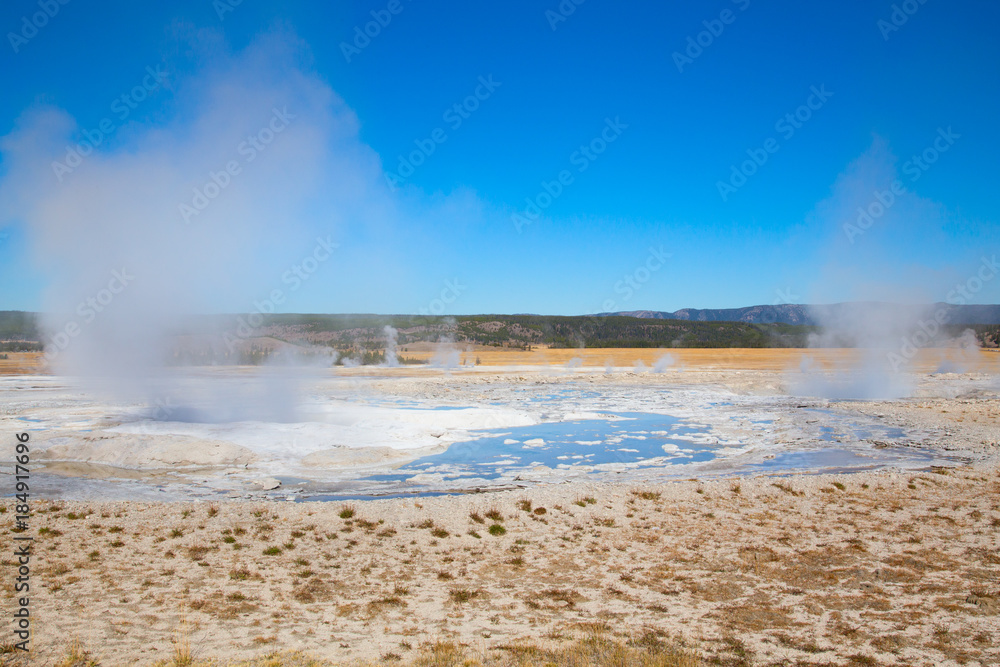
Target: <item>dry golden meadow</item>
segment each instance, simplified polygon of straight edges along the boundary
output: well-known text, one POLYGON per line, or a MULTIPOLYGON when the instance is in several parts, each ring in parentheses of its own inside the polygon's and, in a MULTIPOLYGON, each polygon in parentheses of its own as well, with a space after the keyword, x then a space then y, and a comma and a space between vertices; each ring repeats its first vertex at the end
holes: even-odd
MULTIPOLYGON (((462 346, 462 362, 474 363, 477 357, 483 366, 550 365, 560 367, 575 359, 579 359, 583 366, 603 367, 608 363, 622 367, 633 367, 639 360, 650 367, 664 354, 673 355, 678 366, 690 369, 710 369, 783 371, 797 367, 806 354, 820 367, 829 368, 856 362, 860 355, 857 350, 850 349, 746 348, 742 349, 722 348, 689 349, 605 348, 570 349, 541 347, 526 351, 475 345, 462 346)), ((41 353, 8 353, 8 360, 0 360, 0 375, 17 375, 44 372, 41 353)), ((943 353, 935 349, 920 350, 911 367, 918 372, 932 372, 940 362, 943 353)), ((978 371, 1000 373, 1000 352, 993 350, 982 350, 979 354, 978 371)), ((436 344, 422 343, 408 346, 403 356, 429 362, 437 348, 436 344)), ((379 372, 377 368, 356 368, 356 373, 379 372)), ((416 366, 406 370, 413 372, 429 370, 416 366)))

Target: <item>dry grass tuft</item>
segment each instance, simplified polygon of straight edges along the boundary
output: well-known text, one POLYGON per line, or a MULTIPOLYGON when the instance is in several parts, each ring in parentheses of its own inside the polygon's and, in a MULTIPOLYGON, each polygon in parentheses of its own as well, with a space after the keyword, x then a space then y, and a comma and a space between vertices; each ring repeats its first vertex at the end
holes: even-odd
POLYGON ((503 521, 504 519, 502 512, 498 507, 494 506, 485 511, 485 517, 494 521, 497 522, 503 521))
POLYGON ((292 595, 298 601, 307 604, 322 600, 327 600, 331 598, 329 588, 325 582, 318 577, 314 576, 301 585, 295 588, 292 595))
POLYGON ((60 661, 56 663, 55 667, 97 667, 100 663, 95 660, 83 647, 78 639, 72 642, 65 655, 60 661))
POLYGON ((449 590, 449 598, 456 603, 464 603, 479 597, 484 593, 480 590, 473 590, 462 588, 458 588, 449 590))

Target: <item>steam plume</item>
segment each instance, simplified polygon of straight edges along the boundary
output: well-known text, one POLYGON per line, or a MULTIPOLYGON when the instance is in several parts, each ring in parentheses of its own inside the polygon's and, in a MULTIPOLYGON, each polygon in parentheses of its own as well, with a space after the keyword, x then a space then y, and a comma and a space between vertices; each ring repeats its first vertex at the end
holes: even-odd
POLYGON ((652 372, 657 373, 661 373, 676 365, 676 358, 673 354, 667 353, 659 357, 654 364, 652 372))
POLYGON ((391 367, 397 367, 399 363, 397 355, 397 351, 398 331, 390 325, 385 325, 383 331, 386 339, 385 358, 385 365, 391 367))
POLYGON ((914 179, 897 170, 897 161, 884 140, 876 137, 869 149, 850 164, 833 185, 831 195, 818 204, 805 225, 817 235, 827 234, 828 261, 817 274, 811 297, 812 303, 828 303, 849 298, 853 303, 812 308, 811 316, 821 325, 821 332, 810 339, 810 346, 828 348, 855 347, 858 354, 842 356, 837 368, 824 372, 815 364, 806 362, 788 383, 793 393, 833 398, 887 399, 909 396, 913 387, 908 373, 917 348, 944 344, 946 330, 929 305, 948 292, 944 279, 949 258, 942 255, 926 260, 915 260, 925 243, 939 240, 941 249, 948 246, 943 230, 950 222, 944 207, 912 192, 914 179))
MULTIPOLYGON (((0 225, 23 224, 49 284, 44 303, 47 351, 52 368, 128 397, 145 396, 153 403, 167 403, 172 395, 187 395, 164 366, 175 336, 187 329, 193 315, 209 312, 272 312, 276 293, 284 310, 293 310, 299 287, 315 290, 330 279, 330 265, 338 262, 337 240, 349 219, 352 229, 394 225, 407 204, 426 218, 448 214, 449 198, 437 198, 432 205, 394 198, 385 183, 377 154, 358 138, 358 120, 340 97, 308 67, 309 51, 293 34, 278 30, 263 35, 242 52, 227 55, 217 36, 202 30, 180 52, 193 52, 199 66, 194 75, 177 74, 192 69, 186 62, 165 70, 165 81, 156 95, 172 95, 164 116, 149 123, 131 121, 93 146, 84 143, 94 130, 80 127, 67 111, 43 105, 27 109, 0 143, 4 170, 0 186, 0 225), (69 172, 55 164, 73 164, 69 172)), ((215 332, 244 343, 243 334, 215 332)))

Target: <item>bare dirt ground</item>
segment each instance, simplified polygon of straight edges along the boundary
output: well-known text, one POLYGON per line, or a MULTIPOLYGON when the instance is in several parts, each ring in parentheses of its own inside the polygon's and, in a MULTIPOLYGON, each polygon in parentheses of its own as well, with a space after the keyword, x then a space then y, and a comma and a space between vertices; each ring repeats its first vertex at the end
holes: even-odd
MULTIPOLYGON (((949 471, 741 479, 640 486, 574 484, 492 494, 344 503, 45 503, 31 519, 37 553, 33 573, 34 664, 54 664, 74 639, 102 665, 143 664, 171 658, 177 639, 189 642, 195 658, 245 659, 273 651, 300 651, 331 661, 412 659, 428 644, 445 639, 491 655, 525 642, 550 648, 597 631, 613 637, 660 636, 684 645, 710 664, 996 664, 1000 659, 1000 468, 983 465, 949 471)), ((6 556, 2 562, 6 614, 16 565, 6 556)), ((9 536, 13 509, 9 500, 2 519, 9 536)))

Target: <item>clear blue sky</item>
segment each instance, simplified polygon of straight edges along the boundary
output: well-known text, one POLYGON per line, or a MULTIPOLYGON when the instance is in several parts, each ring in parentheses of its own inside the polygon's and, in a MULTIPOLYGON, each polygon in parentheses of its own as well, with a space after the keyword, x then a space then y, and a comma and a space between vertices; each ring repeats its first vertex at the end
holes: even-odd
MULTIPOLYGON (((281 309, 299 312, 523 312, 575 314, 614 310, 732 307, 752 304, 877 298, 941 300, 998 250, 997 157, 1000 153, 1000 6, 996 2, 928 0, 891 33, 892 2, 811 3, 751 0, 680 3, 585 1, 552 28, 559 1, 437 2, 398 0, 401 11, 348 61, 342 46, 391 2, 243 1, 221 18, 213 1, 157 3, 69 1, 26 42, 9 36, 22 33, 22 18, 40 11, 37 2, 10 0, 0 8, 0 136, 16 132, 21 115, 43 106, 57 107, 76 120, 76 135, 112 115, 112 101, 141 82, 147 67, 164 66, 170 82, 151 93, 99 149, 118 160, 141 154, 165 127, 174 132, 199 123, 191 91, 218 60, 237 58, 266 34, 297 35, 295 66, 333 91, 356 118, 356 149, 317 147, 378 157, 381 175, 398 171, 398 158, 441 127, 447 137, 396 191, 369 181, 369 198, 393 209, 374 222, 308 195, 274 216, 273 229, 288 229, 272 267, 265 252, 258 256, 266 280, 228 288, 199 306, 239 312, 275 284, 290 293, 281 309), (309 254, 316 236, 329 228, 340 248, 298 291, 277 280, 289 259, 309 254), (907 192, 859 236, 843 228, 897 177, 907 192), (565 169, 573 179, 535 221, 518 229, 512 218, 565 169), (481 76, 500 83, 455 130, 445 111, 476 91, 481 76), (719 191, 750 150, 768 159, 734 191, 719 191), (604 132, 615 139, 592 161, 573 152, 601 136, 608 118, 628 127, 604 132), (707 26, 722 31, 679 69, 675 57, 707 26), (935 161, 915 179, 911 157, 930 148, 947 128, 960 138, 939 142, 935 161), (810 100, 816 108, 793 130, 775 123, 810 100), (458 296, 436 304, 450 282, 458 279, 458 296), (810 98, 813 86, 833 93, 828 99, 810 98), (651 260, 651 248, 670 256, 651 260)), ((0 201, 0 309, 43 309, 59 272, 76 270, 61 260, 45 262, 46 242, 18 210, 0 201)), ((972 301, 1000 303, 1000 280, 987 280, 972 301)), ((14 161, 5 152, 0 172, 11 183, 14 161)))

